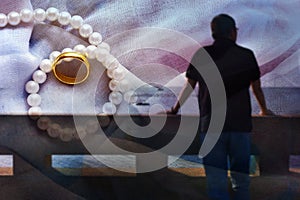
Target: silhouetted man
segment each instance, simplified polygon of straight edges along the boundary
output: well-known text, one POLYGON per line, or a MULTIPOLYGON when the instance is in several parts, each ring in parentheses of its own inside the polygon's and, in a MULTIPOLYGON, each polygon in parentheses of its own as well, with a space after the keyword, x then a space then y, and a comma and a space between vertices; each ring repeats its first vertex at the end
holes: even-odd
MULTIPOLYGON (((233 192, 233 199, 246 200, 250 200, 249 189, 249 185, 250 181, 249 176, 250 148, 250 132, 252 128, 251 115, 251 106, 249 90, 251 85, 254 94, 257 99, 261 110, 260 115, 267 115, 273 113, 267 109, 264 96, 260 84, 260 71, 255 57, 252 51, 236 44, 237 34, 237 29, 234 19, 228 15, 221 14, 213 18, 211 25, 212 36, 215 41, 211 46, 205 46, 204 48, 214 61, 220 73, 224 83, 226 94, 227 104, 225 123, 221 134, 216 144, 206 157, 203 158, 207 180, 208 196, 212 199, 229 200, 227 171, 229 165, 231 181, 233 192)), ((200 128, 202 139, 203 139, 207 130, 210 121, 211 111, 211 100, 207 86, 196 67, 190 64, 186 72, 187 81, 185 86, 181 91, 178 102, 173 106, 170 112, 176 114, 180 107, 180 103, 185 101, 198 83, 199 87, 198 99, 200 112, 200 128)), ((199 62, 200 51, 204 49, 201 49, 195 53, 191 63, 199 62)))

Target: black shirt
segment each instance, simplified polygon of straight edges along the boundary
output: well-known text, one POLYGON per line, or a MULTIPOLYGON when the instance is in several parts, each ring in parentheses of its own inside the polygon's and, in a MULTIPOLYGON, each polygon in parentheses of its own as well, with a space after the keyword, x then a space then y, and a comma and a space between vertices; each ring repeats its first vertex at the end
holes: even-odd
MULTIPOLYGON (((251 105, 249 91, 250 83, 260 78, 260 73, 258 65, 254 55, 252 51, 243 47, 237 45, 234 41, 227 39, 218 39, 210 46, 203 47, 204 49, 210 56, 216 65, 220 73, 224 83, 226 93, 227 105, 225 125, 224 126, 223 131, 251 131, 252 127, 251 118, 251 105)), ((196 68, 190 63, 186 73, 186 77, 195 80, 199 83, 199 92, 198 97, 201 121, 201 131, 206 131, 209 124, 211 111, 211 103, 209 93, 206 85, 201 75, 196 68)), ((191 63, 192 63, 199 62, 201 59, 203 49, 199 49, 194 55, 191 63)), ((202 67, 208 66, 210 65, 202 65, 202 67)))

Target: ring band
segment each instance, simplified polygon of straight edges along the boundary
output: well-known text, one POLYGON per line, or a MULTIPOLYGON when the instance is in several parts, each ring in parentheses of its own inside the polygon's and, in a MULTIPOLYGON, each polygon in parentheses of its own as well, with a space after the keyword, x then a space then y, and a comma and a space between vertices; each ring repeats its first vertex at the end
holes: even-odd
POLYGON ((61 53, 54 61, 52 65, 52 69, 54 74, 57 79, 63 83, 67 84, 72 85, 78 84, 83 82, 87 79, 89 75, 90 65, 86 57, 80 53, 76 52, 63 52, 65 53, 61 53), (64 59, 76 59, 80 61, 85 64, 87 72, 83 78, 79 80, 76 79, 78 79, 77 77, 73 77, 67 76, 61 73, 58 73, 56 70, 57 65, 64 59))

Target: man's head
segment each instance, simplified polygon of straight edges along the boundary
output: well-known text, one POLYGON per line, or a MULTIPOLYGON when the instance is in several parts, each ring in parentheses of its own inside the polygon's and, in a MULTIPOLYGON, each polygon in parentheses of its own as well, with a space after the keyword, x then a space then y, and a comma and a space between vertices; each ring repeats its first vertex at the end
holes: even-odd
POLYGON ((236 41, 237 35, 237 30, 236 25, 234 19, 230 16, 226 14, 220 14, 216 16, 215 16, 212 21, 211 24, 212 37, 215 39, 224 38, 230 39, 234 41, 236 41))

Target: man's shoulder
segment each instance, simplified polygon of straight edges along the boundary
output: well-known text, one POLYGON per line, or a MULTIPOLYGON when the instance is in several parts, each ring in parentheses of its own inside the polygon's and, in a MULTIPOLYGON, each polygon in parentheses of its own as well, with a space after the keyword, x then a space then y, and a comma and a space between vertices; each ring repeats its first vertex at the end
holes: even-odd
POLYGON ((244 53, 250 54, 254 54, 252 50, 246 47, 238 45, 237 43, 235 46, 236 49, 244 53))
POLYGON ((213 45, 205 45, 207 46, 203 46, 196 51, 194 55, 196 56, 206 54, 208 53, 209 55, 214 49, 213 45))
MULTIPOLYGON (((252 50, 249 48, 236 44, 235 44, 231 47, 234 47, 231 49, 235 49, 235 50, 240 52, 241 53, 250 54, 254 54, 252 50)), ((204 46, 197 51, 200 52, 204 50, 209 53, 214 51, 216 47, 212 44, 213 45, 208 45, 204 46)))
MULTIPOLYGON (((235 43, 234 45, 229 48, 230 50, 230 54, 233 54, 238 55, 244 57, 244 56, 249 57, 255 57, 254 54, 254 52, 249 48, 239 45, 235 43)), ((195 57, 199 57, 201 55, 213 55, 218 51, 215 45, 211 44, 212 45, 207 45, 200 48, 196 51, 194 55, 195 57)))
POLYGON ((202 49, 207 50, 205 51, 212 50, 214 47, 214 45, 205 45, 207 46, 203 46, 202 49))
POLYGON ((193 55, 193 59, 197 59, 202 57, 205 56, 209 56, 213 50, 212 46, 214 45, 206 45, 208 46, 203 46, 198 49, 197 50, 193 55))

